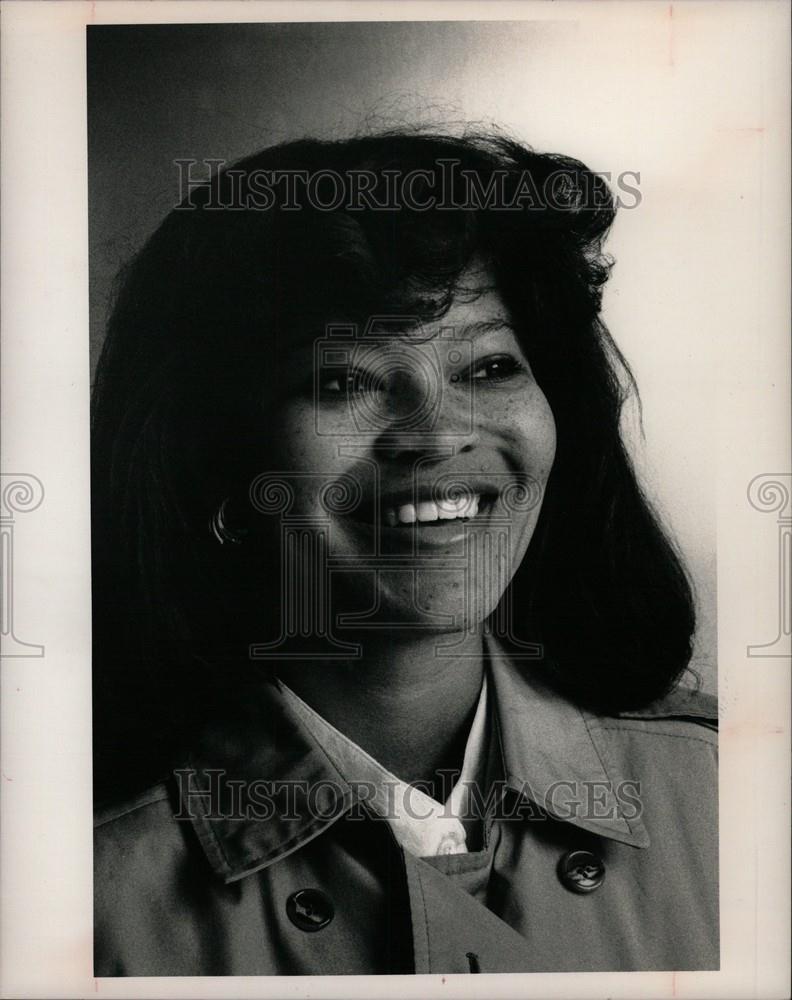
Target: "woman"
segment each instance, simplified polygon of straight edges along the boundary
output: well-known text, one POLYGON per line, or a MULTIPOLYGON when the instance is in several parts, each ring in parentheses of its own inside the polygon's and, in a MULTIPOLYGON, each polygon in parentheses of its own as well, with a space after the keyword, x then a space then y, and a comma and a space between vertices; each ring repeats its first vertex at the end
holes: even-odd
POLYGON ((717 968, 718 955, 715 709, 710 697, 676 686, 690 659, 695 614, 685 572, 637 483, 618 430, 630 372, 598 316, 609 263, 600 250, 615 210, 604 182, 576 160, 541 154, 502 138, 399 133, 334 142, 302 141, 267 149, 189 191, 123 275, 97 376, 93 432, 97 795, 112 801, 98 812, 96 857, 96 971, 98 975, 227 975, 717 968))

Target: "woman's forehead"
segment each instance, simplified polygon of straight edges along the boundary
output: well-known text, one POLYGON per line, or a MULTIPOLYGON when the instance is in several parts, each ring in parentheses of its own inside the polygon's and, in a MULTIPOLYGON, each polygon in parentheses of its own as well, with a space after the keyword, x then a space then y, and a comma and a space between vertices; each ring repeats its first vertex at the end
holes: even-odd
POLYGON ((472 294, 464 289, 457 290, 452 299, 450 307, 442 317, 422 325, 436 336, 442 330, 452 329, 460 334, 467 333, 486 332, 486 329, 511 325, 510 313, 499 291, 494 286, 488 286, 472 294))
POLYGON ((321 321, 302 326, 298 324, 288 332, 276 333, 279 353, 301 352, 326 339, 343 340, 358 339, 365 341, 372 338, 381 342, 391 338, 402 342, 418 344, 439 338, 474 339, 484 334, 501 329, 513 329, 511 314, 497 289, 491 286, 471 293, 470 289, 462 289, 454 293, 447 309, 439 316, 422 316, 419 310, 401 313, 394 311, 381 313, 361 318, 350 319, 337 312, 321 321))

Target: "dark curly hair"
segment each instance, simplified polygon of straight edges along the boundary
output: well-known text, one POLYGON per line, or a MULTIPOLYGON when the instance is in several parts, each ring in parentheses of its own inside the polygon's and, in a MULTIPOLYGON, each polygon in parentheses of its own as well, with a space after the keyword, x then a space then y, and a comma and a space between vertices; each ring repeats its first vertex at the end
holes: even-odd
POLYGON ((682 564, 638 484, 620 434, 620 411, 634 385, 629 369, 600 319, 601 291, 611 266, 601 247, 616 210, 605 182, 572 158, 538 153, 501 135, 455 136, 401 132, 327 142, 307 139, 268 148, 218 173, 171 212, 121 276, 95 381, 92 431, 95 721, 97 781, 112 772, 118 746, 141 755, 130 771, 142 774, 194 720, 196 706, 208 704, 245 660, 253 605, 261 609, 261 567, 236 563, 231 577, 208 533, 207 517, 233 484, 245 481, 261 458, 262 395, 277 398, 270 360, 292 331, 392 310, 433 318, 442 316, 466 267, 475 259, 485 263, 510 311, 531 368, 553 411, 557 429, 557 455, 534 536, 510 589, 519 637, 542 643, 546 656, 539 668, 570 698, 608 713, 648 703, 672 688, 689 661, 695 621, 690 586, 682 564), (274 176, 310 177, 323 171, 324 188, 294 184, 286 198, 271 195, 274 176), (151 761, 134 738, 143 717, 150 728, 151 761), (409 192, 393 203, 393 177, 413 174, 409 192), (332 174, 359 196, 356 203, 339 202, 332 174))

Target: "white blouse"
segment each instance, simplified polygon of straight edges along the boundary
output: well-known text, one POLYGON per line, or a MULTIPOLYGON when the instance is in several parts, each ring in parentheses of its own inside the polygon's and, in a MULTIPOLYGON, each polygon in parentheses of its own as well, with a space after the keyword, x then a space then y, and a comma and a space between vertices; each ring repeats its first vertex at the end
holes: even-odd
POLYGON ((282 681, 277 681, 292 708, 323 749, 333 764, 348 783, 366 784, 364 797, 374 811, 388 820, 396 838, 403 848, 418 857, 467 853, 467 831, 461 819, 469 815, 470 787, 482 772, 487 724, 487 679, 485 673, 476 710, 467 741, 460 775, 445 803, 440 803, 417 787, 407 784, 386 769, 357 744, 329 723, 282 681))

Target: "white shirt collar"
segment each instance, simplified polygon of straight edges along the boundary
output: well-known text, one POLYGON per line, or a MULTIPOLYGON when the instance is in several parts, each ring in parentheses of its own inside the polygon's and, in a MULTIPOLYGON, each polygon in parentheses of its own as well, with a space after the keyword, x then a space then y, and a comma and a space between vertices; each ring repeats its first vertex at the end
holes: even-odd
POLYGON ((374 811, 388 820, 396 838, 403 848, 420 857, 463 853, 467 851, 466 831, 460 817, 466 814, 470 787, 482 773, 486 731, 487 707, 487 679, 485 673, 474 717, 466 744, 461 773, 446 802, 442 804, 414 786, 408 785, 386 769, 357 744, 329 723, 282 681, 278 682, 292 709, 315 738, 333 764, 348 783, 364 786, 361 796, 374 811))

